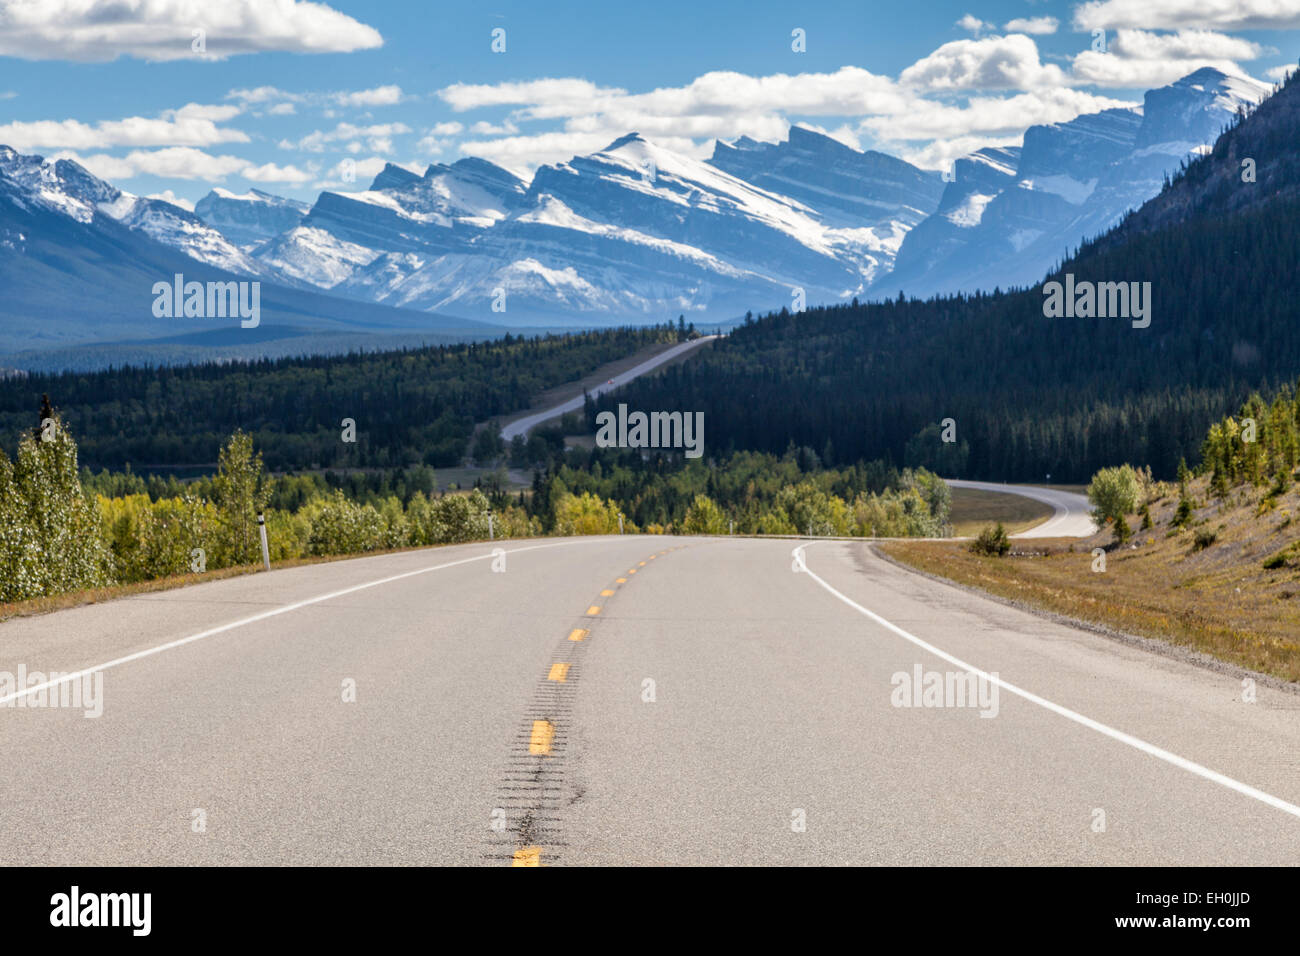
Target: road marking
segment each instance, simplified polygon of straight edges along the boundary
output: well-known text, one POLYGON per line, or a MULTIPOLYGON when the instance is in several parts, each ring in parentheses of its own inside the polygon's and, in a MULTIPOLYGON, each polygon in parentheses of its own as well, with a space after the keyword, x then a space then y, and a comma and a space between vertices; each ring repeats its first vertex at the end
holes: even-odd
POLYGON ((573 629, 568 636, 568 640, 577 642, 584 640, 589 633, 589 631, 585 629, 573 629))
POLYGON ((639 561, 638 567, 643 567, 647 564, 646 563, 645 561, 641 561, 640 563, 639 561))
POLYGON ((586 616, 594 616, 599 614, 601 609, 600 606, 593 605, 588 608, 586 612, 586 616))
POLYGON ((637 569, 633 568, 635 569, 629 569, 628 574, 633 574, 637 573, 637 569))
POLYGON ((567 674, 571 665, 570 663, 554 663, 551 667, 547 679, 551 681, 560 682, 566 682, 567 678, 567 674))
POLYGON ((605 589, 600 592, 600 596, 605 597, 612 596, 614 593, 614 591, 610 589, 605 589))
POLYGON ((546 720, 533 720, 529 748, 530 755, 550 755, 551 747, 555 732, 554 724, 546 720))
MULTIPOLYGON (((0 705, 102 671, 164 652, 194 642, 305 607, 370 588, 430 572, 491 558, 491 551, 475 556, 390 576, 285 605, 150 648, 146 649, 59 677, 0 697, 0 705)), ((574 545, 606 543, 599 539, 559 542, 512 549, 506 554, 574 545)))
POLYGON ((540 861, 541 847, 533 846, 519 849, 514 852, 512 863, 512 867, 541 867, 540 861))
POLYGON ((624 584, 627 582, 627 578, 620 577, 616 579, 616 583, 620 584, 624 584))
POLYGON ((859 604, 837 590, 807 567, 802 553, 807 546, 802 544, 791 551, 792 557, 798 557, 803 572, 838 599, 895 634, 957 667, 1043 708, 1181 769, 1300 818, 1300 807, 1119 730, 1034 694, 973 666, 913 635, 859 604))

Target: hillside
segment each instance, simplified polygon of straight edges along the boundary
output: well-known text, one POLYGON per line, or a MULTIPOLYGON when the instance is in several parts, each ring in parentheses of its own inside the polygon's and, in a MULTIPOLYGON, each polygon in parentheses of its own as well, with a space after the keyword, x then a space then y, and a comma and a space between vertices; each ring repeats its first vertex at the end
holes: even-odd
POLYGON ((1300 112, 1300 84, 1292 80, 1257 112, 1233 128, 1164 195, 1164 213, 1143 213, 1061 265, 1049 278, 1150 283, 1153 306, 1149 328, 1121 318, 1045 318, 1043 289, 813 309, 801 314, 783 312, 748 322, 692 364, 603 399, 600 409, 621 401, 645 408, 703 409, 718 441, 756 450, 783 451, 788 445, 809 446, 831 463, 883 457, 938 469, 951 476, 995 480, 1086 482, 1098 468, 1125 460, 1149 463, 1158 476, 1171 477, 1180 457, 1195 461, 1206 426, 1254 389, 1291 380, 1300 370, 1300 290, 1294 264, 1300 260, 1300 198, 1282 182, 1296 162, 1300 139, 1284 139, 1300 112), (1263 143, 1273 144, 1265 182, 1242 182, 1236 156, 1263 143), (940 443, 939 422, 955 419, 957 443, 940 443))

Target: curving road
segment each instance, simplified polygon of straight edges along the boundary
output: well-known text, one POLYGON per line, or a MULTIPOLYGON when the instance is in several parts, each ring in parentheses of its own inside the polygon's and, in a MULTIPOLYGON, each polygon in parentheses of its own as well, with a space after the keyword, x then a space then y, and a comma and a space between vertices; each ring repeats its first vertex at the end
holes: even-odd
MULTIPOLYGON (((589 390, 588 394, 595 397, 629 382, 690 351, 716 339, 719 335, 707 335, 672 347, 622 373, 615 375, 612 379, 589 390)), ((558 405, 524 417, 503 427, 501 433, 502 439, 508 443, 517 435, 524 435, 539 424, 572 411, 582 410, 584 403, 584 395, 580 394, 558 405)))
POLYGON ((1038 486, 946 479, 948 486, 1017 495, 1049 504, 1055 509, 1053 516, 1035 527, 1010 536, 1014 538, 1085 537, 1095 534, 1097 527, 1091 516, 1091 507, 1085 495, 1038 486))
POLYGON ((619 536, 503 543, 504 570, 494 571, 491 544, 473 544, 284 569, 9 621, 0 626, 0 671, 98 670, 103 680, 103 716, 89 720, 76 710, 0 707, 5 772, 0 779, 5 864, 1192 864, 1293 865, 1300 848, 1300 777, 1288 755, 1300 733, 1298 697, 1260 684, 1256 703, 1242 704, 1240 680, 1060 625, 898 568, 858 541, 801 545, 772 539, 619 536), (981 669, 983 706, 899 706, 904 678, 981 669))

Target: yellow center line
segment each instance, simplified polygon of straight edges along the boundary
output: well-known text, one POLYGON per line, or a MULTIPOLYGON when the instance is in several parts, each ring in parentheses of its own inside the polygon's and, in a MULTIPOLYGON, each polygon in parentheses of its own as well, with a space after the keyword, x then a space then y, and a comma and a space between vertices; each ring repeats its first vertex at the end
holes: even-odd
POLYGON ((541 848, 536 846, 532 846, 516 850, 513 856, 512 867, 540 867, 541 848))
POLYGON ((532 727, 529 748, 530 755, 549 755, 551 751, 551 745, 555 732, 554 724, 546 720, 534 720, 532 727))
POLYGON ((616 583, 621 584, 627 583, 627 579, 622 577, 620 577, 616 579, 616 583))
POLYGON ((571 665, 570 663, 554 663, 551 667, 547 679, 551 681, 560 682, 566 682, 567 678, 567 674, 571 665))
POLYGON ((589 633, 589 631, 585 629, 573 629, 569 635, 568 640, 577 642, 585 639, 589 633))
POLYGON ((645 560, 641 562, 639 562, 638 567, 644 567, 646 564, 645 560))
POLYGON ((599 614, 601 609, 600 606, 593 605, 588 608, 586 612, 587 616, 594 616, 599 614))
POLYGON ((614 594, 614 590, 606 589, 600 592, 600 596, 605 597, 611 596, 614 594))
POLYGON ((637 573, 637 569, 629 569, 628 574, 633 574, 637 573))

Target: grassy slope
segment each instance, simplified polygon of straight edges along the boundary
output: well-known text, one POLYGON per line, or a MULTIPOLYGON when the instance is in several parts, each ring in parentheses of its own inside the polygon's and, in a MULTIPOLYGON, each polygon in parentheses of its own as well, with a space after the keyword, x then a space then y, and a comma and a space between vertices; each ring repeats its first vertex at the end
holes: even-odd
POLYGON ((986 526, 1000 521, 1009 533, 1017 533, 1042 523, 1053 515, 1054 511, 1051 505, 1018 495, 966 488, 953 488, 950 515, 950 522, 955 536, 975 536, 986 526))
MULTIPOLYGON (((1107 551, 1105 574, 1092 571, 1094 547, 1110 547, 1112 536, 1108 531, 1087 539, 1045 539, 1016 545, 1024 555, 995 558, 973 556, 963 542, 892 542, 882 546, 886 553, 906 564, 1047 611, 1196 650, 1234 664, 1292 681, 1300 680, 1300 519, 1300 490, 1294 488, 1263 510, 1267 489, 1237 488, 1223 505, 1209 499, 1206 478, 1191 485, 1198 506, 1193 527, 1181 530, 1169 527, 1178 503, 1176 495, 1151 504, 1154 528, 1136 531, 1131 544, 1107 551), (1278 568, 1264 569, 1264 560, 1294 546, 1291 559, 1278 568), (1215 534, 1213 543, 1198 549, 1195 539, 1197 531, 1215 534)), ((1137 530, 1138 519, 1130 518, 1129 524, 1137 530)))

